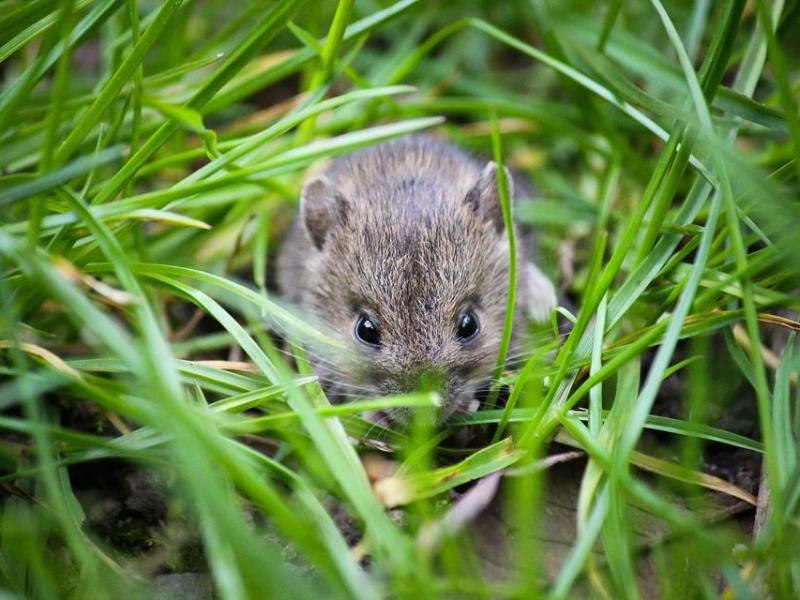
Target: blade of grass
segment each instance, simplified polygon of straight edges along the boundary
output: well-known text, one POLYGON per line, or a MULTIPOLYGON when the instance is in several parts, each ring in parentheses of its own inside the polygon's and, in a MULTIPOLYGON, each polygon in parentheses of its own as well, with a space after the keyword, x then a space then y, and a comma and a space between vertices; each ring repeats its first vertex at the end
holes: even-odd
POLYGON ((510 438, 479 450, 458 464, 430 471, 406 476, 398 475, 380 480, 375 485, 375 492, 386 507, 395 507, 440 494, 459 485, 500 470, 519 460, 523 453, 514 447, 510 438))
POLYGON ((166 27, 183 3, 183 0, 166 0, 162 5, 156 17, 142 35, 140 40, 133 47, 130 53, 104 86, 90 107, 86 110, 59 147, 53 158, 54 164, 59 165, 67 161, 112 103, 120 95, 121 87, 137 72, 149 48, 157 42, 166 27))
MULTIPOLYGON (((345 30, 350 19, 354 6, 354 0, 339 0, 326 40, 321 52, 319 65, 312 71, 307 90, 312 92, 322 87, 330 78, 333 73, 335 61, 340 52, 344 39, 345 30)), ((314 129, 315 119, 312 115, 301 125, 298 131, 298 140, 301 144, 311 139, 314 129)))
MULTIPOLYGON (((508 246, 509 264, 508 269, 508 285, 503 332, 496 362, 493 378, 494 382, 498 381, 505 365, 511 342, 511 337, 515 314, 517 285, 517 259, 516 240, 511 201, 508 188, 508 183, 496 113, 492 112, 492 145, 494 161, 497 165, 496 172, 496 182, 508 246)), ((495 407, 499 387, 495 383, 486 403, 489 409, 495 407)))
MULTIPOLYGON (((214 74, 192 97, 187 106, 192 109, 200 111, 230 79, 234 77, 262 48, 274 38, 293 12, 297 10, 304 0, 280 0, 253 28, 248 35, 227 58, 214 74)), ((126 163, 99 191, 94 203, 101 204, 106 202, 123 189, 144 163, 148 159, 178 130, 179 126, 173 123, 166 123, 158 128, 144 144, 133 155, 126 163)))

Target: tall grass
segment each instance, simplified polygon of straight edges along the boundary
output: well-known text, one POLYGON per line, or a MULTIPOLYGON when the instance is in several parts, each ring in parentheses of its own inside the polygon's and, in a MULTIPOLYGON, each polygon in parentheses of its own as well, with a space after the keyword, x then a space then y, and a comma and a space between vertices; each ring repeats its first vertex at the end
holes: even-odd
POLYGON ((799 3, 776 0, 705 2, 375 2, 116 0, 0 0, 0 452, 3 501, 0 519, 0 585, 15 597, 150 597, 170 573, 208 573, 219 597, 732 597, 796 597, 800 592, 800 415, 796 342, 800 208, 799 3), (513 206, 514 218, 538 229, 541 265, 560 284, 563 301, 550 327, 534 329, 523 354, 503 361, 488 405, 437 433, 424 425, 392 430, 363 420, 364 411, 406 405, 425 415, 439 400, 429 392, 331 405, 309 370, 301 348, 314 352, 334 341, 269 291, 270 265, 310 165, 398 136, 426 130, 514 168, 537 184, 537 202, 513 206), (129 500, 150 494, 161 500, 135 514, 129 500))

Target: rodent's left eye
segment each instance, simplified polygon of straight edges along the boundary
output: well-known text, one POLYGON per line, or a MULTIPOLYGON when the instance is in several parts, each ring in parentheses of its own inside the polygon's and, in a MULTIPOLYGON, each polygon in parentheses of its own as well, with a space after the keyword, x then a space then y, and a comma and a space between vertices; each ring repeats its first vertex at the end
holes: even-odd
POLYGON ((469 310, 465 310, 458 318, 457 335, 461 341, 468 341, 474 338, 480 331, 480 325, 477 317, 473 311, 469 310))
POLYGON ((366 314, 361 314, 357 320, 354 333, 357 339, 363 343, 375 347, 380 346, 380 332, 375 322, 366 314))

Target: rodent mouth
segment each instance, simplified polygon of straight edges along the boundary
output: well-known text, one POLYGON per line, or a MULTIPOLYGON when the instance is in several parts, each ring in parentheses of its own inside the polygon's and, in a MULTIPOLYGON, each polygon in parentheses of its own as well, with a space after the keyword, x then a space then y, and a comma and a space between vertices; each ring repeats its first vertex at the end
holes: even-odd
MULTIPOLYGON (((475 374, 471 377, 460 375, 454 377, 452 372, 445 374, 436 387, 442 394, 442 403, 435 416, 435 425, 439 427, 453 424, 459 415, 467 415, 477 412, 486 402, 490 389, 490 373, 475 374)), ((400 378, 383 374, 375 374, 370 377, 363 373, 358 377, 345 380, 331 378, 330 373, 324 373, 321 381, 330 401, 336 403, 361 399, 376 398, 418 392, 419 378, 400 378)), ((417 413, 413 408, 401 407, 396 408, 365 411, 360 415, 375 427, 364 433, 364 438, 379 438, 384 435, 386 429, 405 430, 411 425, 417 413)))
MULTIPOLYGON (((436 416, 436 426, 448 425, 452 419, 458 415, 471 414, 477 411, 481 406, 482 402, 477 395, 482 386, 469 391, 465 390, 457 394, 447 394, 436 416)), ((414 409, 408 408, 396 408, 371 411, 366 411, 362 415, 366 420, 374 424, 377 429, 407 428, 414 419, 414 409)))

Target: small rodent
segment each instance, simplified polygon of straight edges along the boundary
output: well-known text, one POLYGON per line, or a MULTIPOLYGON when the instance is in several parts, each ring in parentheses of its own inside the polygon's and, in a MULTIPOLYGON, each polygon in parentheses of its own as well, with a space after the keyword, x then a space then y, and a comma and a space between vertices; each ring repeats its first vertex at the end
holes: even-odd
MULTIPOLYGON (((442 420, 469 407, 479 386, 492 375, 503 333, 509 277, 509 251, 497 183, 497 165, 493 162, 483 165, 448 143, 417 135, 383 143, 335 160, 323 174, 308 181, 302 190, 300 215, 291 228, 277 259, 277 285, 282 295, 325 324, 349 350, 309 357, 331 399, 386 396, 416 390, 422 376, 435 375, 443 393, 442 420)), ((535 267, 521 237, 517 235, 518 279, 514 331, 521 331, 525 319, 546 320, 557 301, 551 281, 535 267)), ((409 411, 398 410, 378 417, 394 421, 407 421, 409 411)), ((514 183, 506 170, 510 197, 514 183)))

